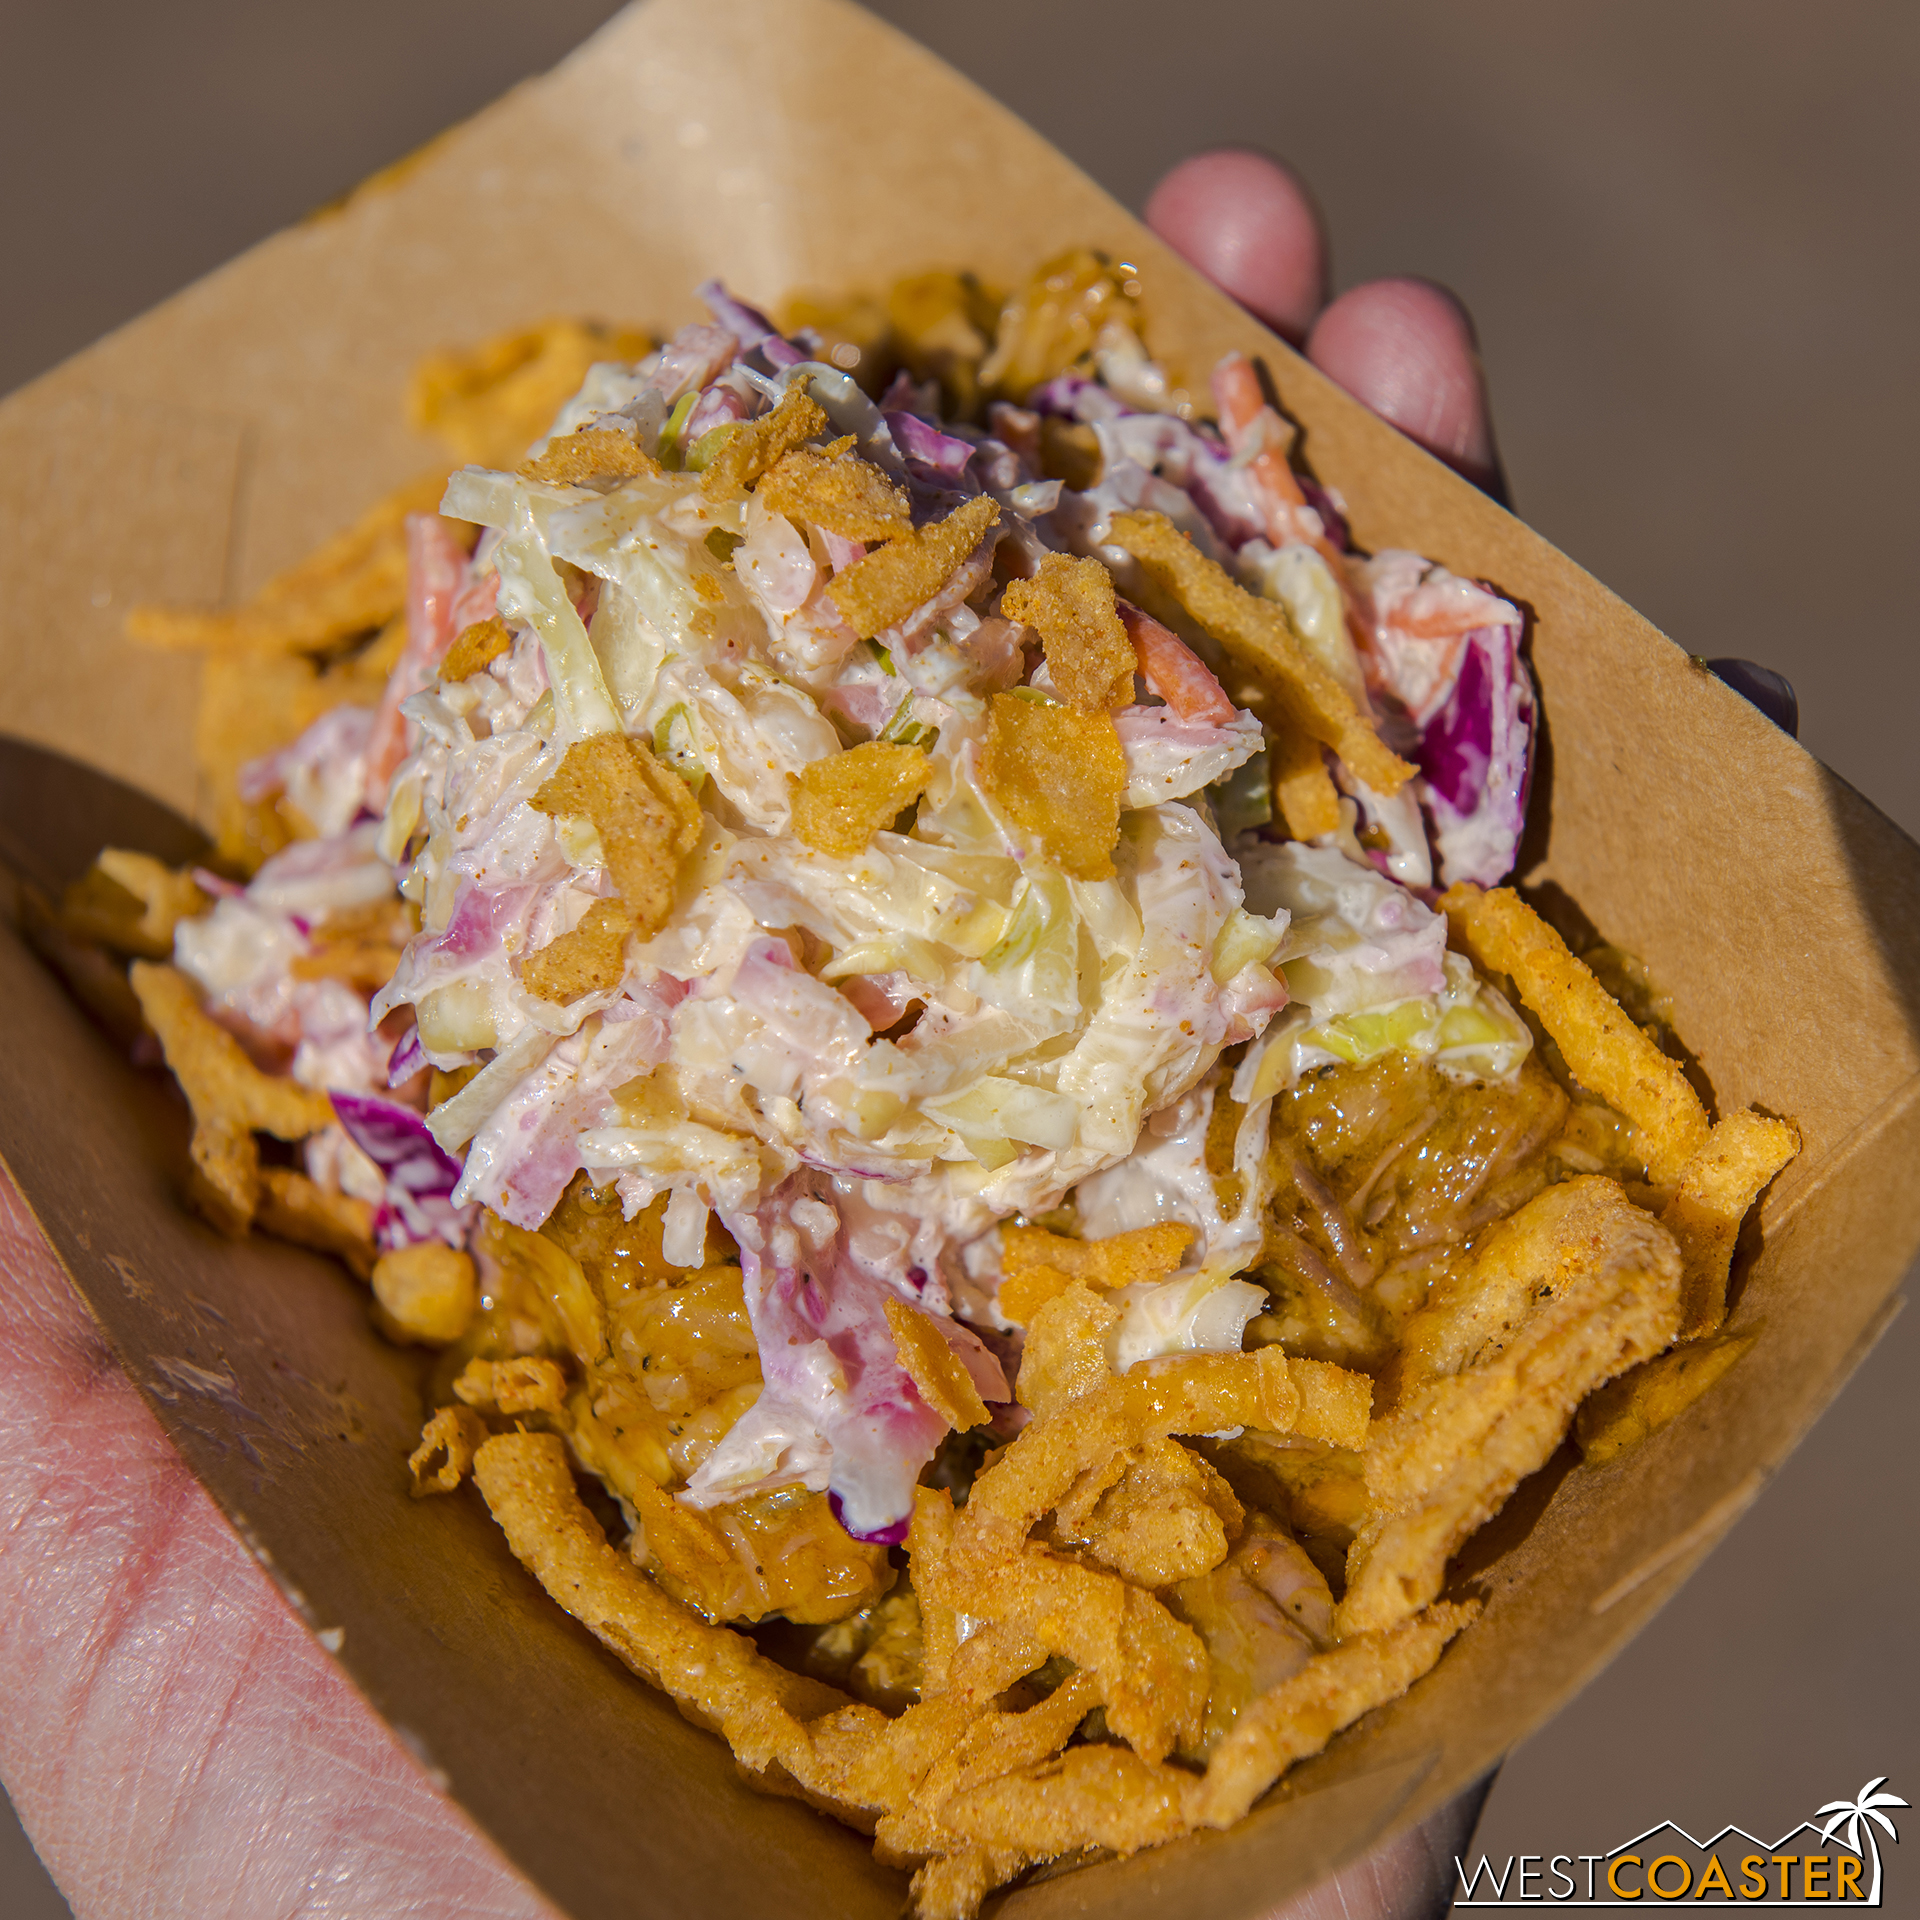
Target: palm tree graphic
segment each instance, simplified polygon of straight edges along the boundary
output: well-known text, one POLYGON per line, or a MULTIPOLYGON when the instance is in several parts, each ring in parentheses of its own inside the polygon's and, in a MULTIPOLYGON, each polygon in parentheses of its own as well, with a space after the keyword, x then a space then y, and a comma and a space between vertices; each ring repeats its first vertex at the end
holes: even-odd
POLYGON ((1881 1826, 1897 1843, 1897 1830, 1883 1808, 1906 1808, 1911 1804, 1897 1796, 1878 1791, 1885 1783, 1885 1775, 1866 1782, 1854 1800, 1829 1803, 1819 1808, 1815 1816, 1831 1816, 1821 1832, 1821 1841, 1830 1842, 1844 1822, 1847 1830, 1840 1843, 1858 1856, 1862 1854, 1862 1838, 1864 1833, 1866 1848, 1871 1850, 1872 1876, 1867 1905, 1878 1906, 1881 1886, 1881 1861, 1873 1825, 1881 1826))

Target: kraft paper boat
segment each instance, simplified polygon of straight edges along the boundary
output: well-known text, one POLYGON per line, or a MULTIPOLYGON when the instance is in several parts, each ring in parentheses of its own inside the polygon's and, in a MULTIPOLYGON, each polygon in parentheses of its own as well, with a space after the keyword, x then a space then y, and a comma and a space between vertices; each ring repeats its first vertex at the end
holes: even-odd
MULTIPOLYGON (((1237 1830, 1038 1879, 1005 1898, 1007 1915, 1257 1914, 1461 1790, 1562 1705, 1666 1600, 1750 1501, 1872 1342, 1920 1235, 1920 851, 1848 787, 1548 543, 1366 413, 1206 284, 1008 112, 844 0, 656 0, 623 13, 579 52, 328 212, 267 242, 0 405, 0 548, 10 729, 191 810, 194 663, 128 646, 119 623, 133 600, 206 601, 249 591, 430 459, 400 421, 406 371, 422 353, 555 313, 678 325, 709 274, 770 303, 797 287, 879 286, 908 270, 961 263, 1005 284, 1063 245, 1088 242, 1139 264, 1155 348, 1192 387, 1230 346, 1264 358, 1317 474, 1346 494, 1359 544, 1415 548, 1529 606, 1548 739, 1522 873, 1649 964, 1724 1113, 1751 1103, 1798 1120, 1806 1145, 1748 1226, 1731 1329, 1760 1337, 1716 1388, 1642 1446, 1597 1469, 1564 1451, 1468 1550, 1485 1613, 1424 1682, 1298 1769, 1237 1830)), ((743 1785, 725 1748, 612 1661, 520 1571, 478 1498, 410 1501, 403 1461, 421 1422, 419 1359, 374 1336, 361 1291, 328 1262, 269 1241, 223 1242, 178 1204, 186 1119, 158 1078, 129 1068, 11 933, 0 928, 0 1153, 140 1389, 251 1548, 365 1693, 526 1877, 569 1913, 895 1915, 906 1887, 854 1833, 743 1785)), ((103 828, 52 772, 7 766, 7 840, 56 881, 84 864, 103 828)))

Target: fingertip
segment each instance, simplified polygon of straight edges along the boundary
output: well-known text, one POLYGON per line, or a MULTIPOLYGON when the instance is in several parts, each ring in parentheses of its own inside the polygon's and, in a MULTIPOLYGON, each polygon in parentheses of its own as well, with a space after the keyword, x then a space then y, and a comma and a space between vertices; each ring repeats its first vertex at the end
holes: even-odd
POLYGON ((1254 150, 1238 148, 1203 152, 1178 164, 1161 179, 1146 202, 1145 219, 1149 227, 1213 282, 1275 330, 1296 343, 1305 338, 1326 296, 1328 251, 1323 220, 1303 181, 1284 163, 1254 150))
POLYGON ((1367 282, 1342 294, 1321 313, 1308 338, 1305 352, 1313 363, 1372 410, 1487 491, 1505 498, 1476 336, 1466 309, 1449 290, 1413 277, 1367 282))
POLYGON ((1709 659, 1705 664, 1717 677, 1747 700, 1783 731, 1797 739, 1799 720, 1799 706, 1796 689, 1786 676, 1748 659, 1734 657, 1709 659))

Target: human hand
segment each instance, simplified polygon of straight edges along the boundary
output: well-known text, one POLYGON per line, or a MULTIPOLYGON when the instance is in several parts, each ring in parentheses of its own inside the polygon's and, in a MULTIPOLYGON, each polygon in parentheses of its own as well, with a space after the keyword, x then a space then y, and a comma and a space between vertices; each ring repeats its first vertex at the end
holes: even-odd
POLYGON ((80 1302, 11 1182, 0 1173, 0 1657, 0 1773, 32 1840, 81 1920, 128 1914, 246 1920, 265 1913, 330 1919, 551 1920, 551 1911, 440 1793, 290 1610, 173 1448, 80 1302))
MULTIPOLYGON (((34 1842, 79 1914, 326 1915, 332 1920, 544 1917, 552 1912, 444 1797, 307 1633, 189 1472, 116 1362, 10 1183, 0 1177, 0 1744, 0 1773, 34 1842)), ((1324 305, 1328 260, 1319 220, 1302 186, 1274 161, 1233 152, 1200 156, 1169 173, 1148 204, 1149 223, 1223 288, 1294 340, 1336 381, 1478 483, 1498 490, 1499 470, 1471 325, 1453 297, 1420 281, 1374 281, 1324 305)), ((1445 1909, 1452 1854, 1466 1845, 1483 1787, 1285 1908, 1285 1920, 1403 1920, 1445 1909)))
POLYGON ((1309 360, 1372 410, 1498 499, 1506 496, 1474 331, 1465 309, 1452 293, 1421 279, 1391 278, 1362 283, 1328 303, 1329 249, 1321 217, 1303 183, 1283 164, 1255 151, 1229 149, 1202 153, 1174 167, 1156 186, 1145 209, 1148 225, 1201 272, 1305 353, 1309 360))
MULTIPOLYGON (((1176 166, 1156 185, 1146 208, 1147 223, 1195 267, 1295 345, 1337 384, 1503 504, 1508 502, 1474 330, 1464 306, 1447 290, 1420 279, 1388 278, 1361 283, 1327 303, 1328 247, 1320 215, 1303 183, 1286 166, 1256 151, 1229 149, 1202 153, 1176 166)), ((1788 734, 1798 734, 1798 697, 1786 677, 1749 659, 1715 658, 1707 666, 1788 734)))

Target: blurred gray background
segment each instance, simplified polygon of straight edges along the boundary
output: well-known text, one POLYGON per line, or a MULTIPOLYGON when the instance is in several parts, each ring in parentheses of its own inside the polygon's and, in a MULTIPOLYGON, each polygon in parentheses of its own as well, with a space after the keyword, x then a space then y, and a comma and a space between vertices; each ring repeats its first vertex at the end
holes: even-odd
MULTIPOLYGON (((1913 539, 1920 391, 1917 367, 1920 10, 1902 0, 1627 0, 1542 7, 1530 0, 1105 0, 874 0, 875 10, 963 69, 1135 209, 1168 164, 1209 143, 1257 143, 1289 159, 1315 186, 1333 235, 1336 287, 1383 273, 1421 273, 1455 287, 1476 315, 1517 510, 1695 654, 1753 656, 1795 681, 1806 744, 1912 834, 1920 831, 1920 637, 1913 539)), ((0 79, 0 392, 21 383, 560 57, 615 10, 603 0, 332 0, 324 8, 255 0, 5 2, 0 79)), ((1920 1783, 1920 1714, 1912 1596, 1920 1569, 1914 1473, 1920 1314, 1906 1314, 1701 1575, 1565 1715, 1511 1757, 1489 1802, 1476 1851, 1596 1853, 1660 1819, 1773 1833, 1878 1774, 1911 1799, 1920 1783)), ((66 1913, 15 1824, 0 1825, 0 1920, 66 1913)))

